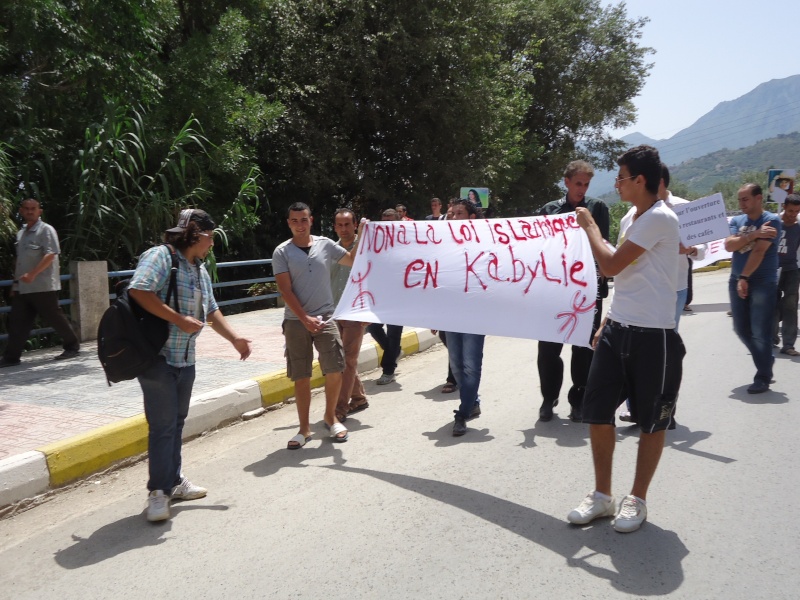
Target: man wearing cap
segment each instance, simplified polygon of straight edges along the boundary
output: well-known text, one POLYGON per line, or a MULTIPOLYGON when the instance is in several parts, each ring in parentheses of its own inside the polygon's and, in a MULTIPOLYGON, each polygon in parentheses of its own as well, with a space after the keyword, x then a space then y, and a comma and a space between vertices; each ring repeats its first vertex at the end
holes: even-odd
POLYGON ((58 292, 61 288, 58 256, 60 252, 58 235, 53 227, 41 220, 42 208, 37 200, 31 198, 21 201, 19 213, 24 223, 16 238, 16 262, 12 292, 12 307, 9 320, 9 335, 8 342, 0 362, 0 368, 20 365, 23 348, 33 326, 37 314, 62 337, 63 352, 54 358, 60 360, 77 357, 79 350, 78 338, 58 305, 58 292))
POLYGON ((172 269, 171 251, 167 245, 155 246, 142 254, 129 285, 130 296, 144 309, 169 323, 169 336, 157 359, 138 379, 143 392, 145 414, 149 429, 148 444, 149 490, 147 516, 148 521, 162 521, 170 518, 170 500, 190 500, 205 497, 207 490, 190 482, 182 473, 181 447, 183 427, 188 414, 195 374, 195 340, 206 324, 231 343, 243 361, 251 354, 250 340, 238 336, 226 321, 213 296, 212 284, 204 263, 205 258, 213 246, 215 223, 204 210, 186 209, 181 212, 177 227, 166 230, 165 241, 175 249, 178 257, 176 280, 179 312, 165 303, 172 269))
POLYGON ((322 372, 325 377, 326 406, 324 420, 334 442, 345 442, 348 438, 348 431, 337 418, 336 409, 345 364, 342 343, 337 326, 331 319, 335 308, 330 283, 330 270, 333 264, 352 266, 358 244, 357 239, 349 251, 327 238, 311 235, 313 220, 310 208, 300 201, 289 206, 287 222, 293 237, 279 245, 273 253, 272 265, 277 284, 286 305, 283 324, 283 331, 286 345, 287 375, 294 383, 296 403, 300 424, 298 433, 287 444, 288 449, 300 449, 311 437, 310 421, 311 385, 313 350, 316 346, 322 372))

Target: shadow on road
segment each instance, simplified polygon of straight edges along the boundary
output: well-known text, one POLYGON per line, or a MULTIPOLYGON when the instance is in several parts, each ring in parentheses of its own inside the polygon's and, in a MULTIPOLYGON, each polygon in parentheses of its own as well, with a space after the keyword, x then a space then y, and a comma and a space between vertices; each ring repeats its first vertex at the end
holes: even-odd
POLYGON ((430 440, 435 441, 435 447, 448 447, 460 444, 469 443, 481 443, 493 440, 495 436, 489 435, 489 428, 479 429, 475 429, 478 419, 467 421, 467 433, 459 437, 453 437, 452 430, 454 421, 449 421, 444 425, 435 431, 422 433, 430 440))
POLYGON ((552 420, 548 422, 537 421, 532 429, 520 430, 524 437, 524 441, 518 445, 523 448, 534 448, 538 445, 535 440, 537 435, 540 437, 554 439, 557 445, 563 447, 579 447, 586 446, 589 433, 588 425, 580 423, 573 423, 568 419, 564 419, 554 416, 552 420))
MULTIPOLYGON (((538 511, 495 496, 453 484, 412 476, 344 466, 325 466, 333 469, 371 477, 457 508, 502 528, 564 557, 569 566, 579 568, 599 578, 605 579, 616 589, 628 594, 642 596, 669 594, 679 588, 684 580, 681 561, 690 553, 678 536, 647 521, 640 531, 630 534, 620 534, 612 530, 607 519, 596 521, 594 525, 577 527, 538 511), (613 568, 607 566, 609 561, 613 568)), ((596 598, 604 594, 601 590, 597 590, 596 598)))
POLYGON ((788 403, 788 398, 786 394, 782 392, 778 392, 771 389, 766 392, 758 394, 750 394, 746 391, 750 384, 732 389, 729 398, 739 400, 744 403, 756 405, 771 404, 783 404, 788 403))
MULTIPOLYGON (((155 523, 146 523, 144 512, 136 515, 129 516, 99 528, 86 539, 73 534, 72 538, 76 543, 69 547, 56 552, 54 558, 57 564, 66 569, 76 569, 96 564, 129 551, 162 544, 168 541, 164 536, 171 531, 172 519, 155 523)), ((198 504, 186 505, 182 503, 170 507, 173 518, 184 511, 197 510, 225 511, 229 508, 224 505, 202 505, 198 504)))

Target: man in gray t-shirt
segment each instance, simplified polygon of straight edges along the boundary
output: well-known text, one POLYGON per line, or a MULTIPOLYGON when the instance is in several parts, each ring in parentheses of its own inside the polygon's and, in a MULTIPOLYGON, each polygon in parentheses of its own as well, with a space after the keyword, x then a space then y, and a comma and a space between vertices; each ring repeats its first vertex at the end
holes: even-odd
POLYGON ((800 212, 800 194, 789 194, 784 201, 784 209, 781 216, 783 226, 778 245, 778 256, 780 273, 778 285, 778 299, 774 329, 774 343, 781 343, 781 353, 797 357, 800 353, 794 347, 797 336, 798 292, 800 285, 800 271, 798 267, 798 247, 800 247, 800 224, 797 217, 800 212))
POLYGON ((60 252, 59 240, 55 229, 41 220, 42 208, 36 199, 25 199, 20 205, 19 213, 25 224, 17 234, 16 243, 16 261, 12 291, 12 308, 9 320, 9 339, 0 362, 0 368, 19 365, 22 352, 37 315, 62 337, 64 351, 55 359, 59 360, 76 357, 79 352, 79 340, 58 305, 58 292, 61 288, 58 256, 60 252))
POLYGON ((336 324, 330 319, 335 308, 330 285, 330 268, 337 263, 351 267, 357 248, 357 242, 349 252, 328 238, 310 235, 313 222, 310 209, 306 204, 297 202, 289 207, 287 222, 292 232, 292 238, 279 245, 273 253, 272 265, 277 285, 286 304, 283 326, 286 345, 287 375, 294 382, 296 403, 300 425, 299 432, 288 443, 288 449, 297 449, 305 445, 311 435, 309 420, 313 348, 317 349, 321 369, 325 379, 326 407, 324 420, 334 442, 343 442, 348 440, 348 431, 337 419, 335 410, 341 386, 344 363, 342 344, 336 324))

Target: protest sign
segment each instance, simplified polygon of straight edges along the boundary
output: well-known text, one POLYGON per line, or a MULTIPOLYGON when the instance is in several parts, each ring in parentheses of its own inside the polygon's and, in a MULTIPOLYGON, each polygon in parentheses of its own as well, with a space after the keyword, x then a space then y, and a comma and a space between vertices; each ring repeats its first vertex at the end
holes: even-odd
POLYGON ((504 219, 483 219, 417 222, 366 222, 348 283, 334 315, 334 319, 424 327, 437 330, 527 338, 585 346, 589 344, 596 303, 597 278, 588 239, 577 223, 574 214, 504 219))
POLYGON ((726 211, 723 198, 719 192, 710 196, 672 207, 679 220, 681 242, 686 246, 715 241, 727 237, 729 233, 726 211))
POLYGON ((720 239, 708 244, 704 258, 701 260, 692 260, 692 269, 696 270, 722 260, 730 260, 733 254, 729 251, 725 250, 724 244, 724 240, 720 239))

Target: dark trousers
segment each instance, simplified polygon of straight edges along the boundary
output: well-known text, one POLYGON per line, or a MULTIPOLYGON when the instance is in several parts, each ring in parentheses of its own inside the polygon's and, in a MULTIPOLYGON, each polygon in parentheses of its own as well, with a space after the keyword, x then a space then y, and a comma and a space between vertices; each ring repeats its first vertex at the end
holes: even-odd
POLYGON ((687 285, 687 296, 686 300, 685 305, 688 306, 692 303, 693 297, 692 279, 693 277, 693 261, 687 256, 686 258, 689 262, 688 278, 687 285))
POLYGON ((63 341, 63 349, 68 350, 79 350, 79 341, 58 304, 58 291, 24 294, 15 293, 12 299, 12 307, 9 320, 9 338, 3 356, 6 360, 13 361, 19 360, 35 321, 36 315, 40 316, 45 324, 53 328, 63 341))
MULTIPOLYGON (((456 381, 454 376, 448 358, 448 370, 447 375, 446 382, 455 385, 456 381)), ((446 349, 447 347, 446 332, 442 331, 438 331, 438 335, 446 349)))
MULTIPOLYGON (((558 399, 562 385, 564 368, 563 361, 560 356, 564 344, 540 341, 538 345, 537 365, 543 400, 553 403, 558 399)), ((571 406, 581 409, 589 371, 594 353, 592 349, 572 345, 571 363, 570 367, 572 382, 573 382, 568 394, 568 400, 571 406)), ((597 299, 597 303, 592 330, 592 338, 599 327, 602 310, 602 299, 597 299)))
POLYGON ((382 324, 373 323, 367 326, 367 330, 383 350, 383 355, 380 363, 383 373, 391 375, 395 372, 401 349, 401 339, 404 326, 386 325, 386 330, 385 332, 382 324))

